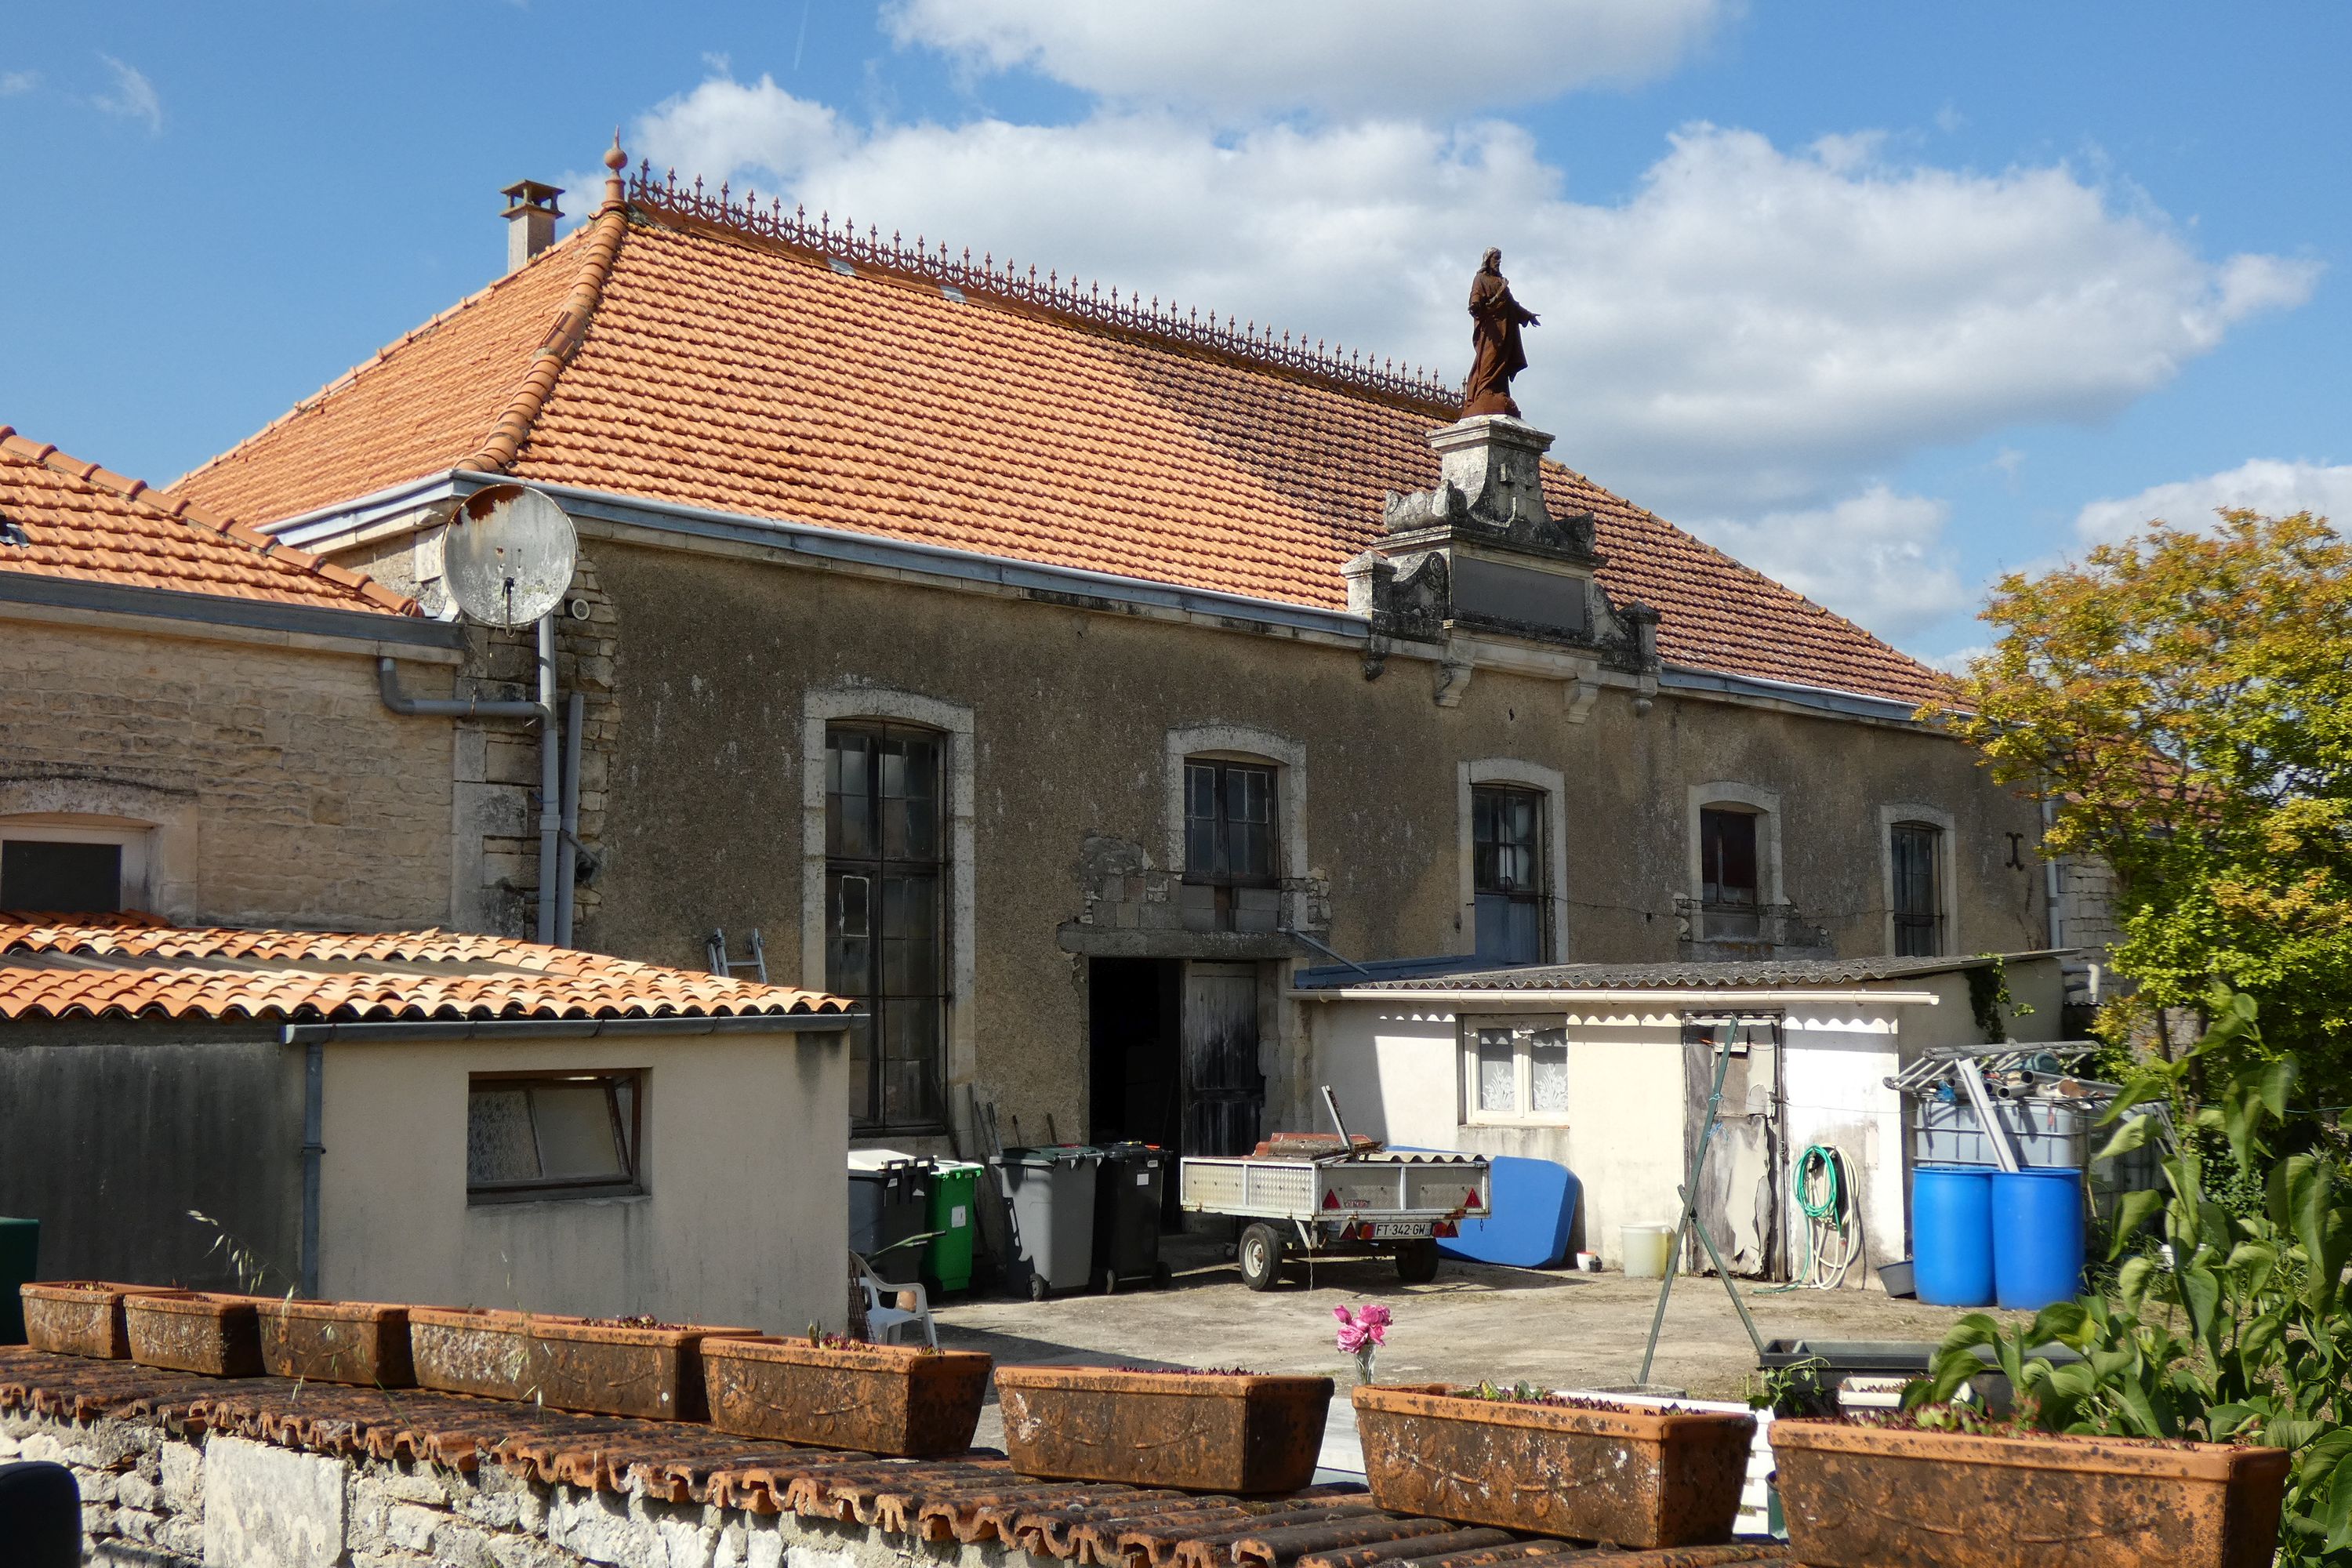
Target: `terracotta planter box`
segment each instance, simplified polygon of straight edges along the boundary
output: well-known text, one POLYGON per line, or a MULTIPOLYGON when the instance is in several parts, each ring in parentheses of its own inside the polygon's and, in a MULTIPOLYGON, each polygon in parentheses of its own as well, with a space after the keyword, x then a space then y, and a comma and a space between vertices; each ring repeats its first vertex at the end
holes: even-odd
POLYGON ((123 1304, 131 1358, 141 1364, 223 1377, 251 1377, 262 1374, 256 1297, 209 1292, 134 1293, 123 1304))
POLYGON ((1795 1559, 1820 1568, 2007 1568, 2025 1563, 2063 1563, 2067 1568, 2266 1568, 2272 1561, 2291 1455, 2286 1450, 2198 1444, 2161 1445, 2092 1437, 2018 1438, 1881 1428, 1827 1421, 1781 1420, 1770 1427, 1780 1497, 1795 1559))
POLYGON ((892 1345, 820 1346, 800 1338, 710 1338, 699 1347, 710 1421, 723 1431, 907 1458, 961 1454, 971 1447, 992 1360, 982 1352, 929 1351, 892 1345))
POLYGON ((545 1405, 559 1409, 653 1419, 703 1420, 707 1415, 701 1347, 708 1339, 759 1337, 758 1329, 686 1325, 650 1328, 604 1324, 579 1319, 533 1317, 530 1321, 531 1367, 545 1405))
POLYGON ((258 1306, 258 1324, 262 1360, 269 1375, 386 1388, 415 1387, 406 1306, 274 1299, 258 1306))
POLYGON ((520 1312, 466 1308, 412 1307, 407 1313, 413 1372, 420 1386, 438 1391, 518 1401, 534 1399, 539 1384, 531 1373, 529 1316, 520 1312))
POLYGON ((1629 1407, 1617 1411, 1469 1398, 1434 1385, 1357 1388, 1353 1397, 1374 1501, 1391 1510, 1645 1549, 1723 1542, 1731 1537, 1756 1424, 1746 1415, 1629 1407))
POLYGON ((98 1359, 127 1360, 131 1355, 123 1304, 131 1294, 169 1294, 163 1289, 104 1281, 31 1282, 19 1287, 28 1345, 40 1351, 98 1359))
POLYGON ((1315 1470, 1333 1384, 1328 1378, 1122 1371, 1075 1366, 998 1366, 995 1374, 1008 1452, 1014 1469, 1030 1476, 1244 1494, 1291 1491, 1307 1485, 1315 1470))

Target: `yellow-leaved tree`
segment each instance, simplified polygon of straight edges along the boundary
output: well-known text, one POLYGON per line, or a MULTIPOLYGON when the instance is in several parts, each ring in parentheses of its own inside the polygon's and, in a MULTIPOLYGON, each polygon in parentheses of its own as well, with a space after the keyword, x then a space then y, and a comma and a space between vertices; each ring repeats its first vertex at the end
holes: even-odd
POLYGON ((2054 805, 2050 851, 2099 857, 2116 872, 2122 942, 2114 957, 2147 1005, 2194 1006, 2218 978, 2258 998, 2267 1033, 2301 1059, 2305 1090, 2339 1102, 2352 1087, 2352 545, 2307 512, 2276 520, 2231 510, 2210 530, 2160 524, 2039 575, 2011 574, 2000 581, 1985 613, 1999 639, 1964 672, 1953 728, 1982 749, 1996 776, 2054 805))

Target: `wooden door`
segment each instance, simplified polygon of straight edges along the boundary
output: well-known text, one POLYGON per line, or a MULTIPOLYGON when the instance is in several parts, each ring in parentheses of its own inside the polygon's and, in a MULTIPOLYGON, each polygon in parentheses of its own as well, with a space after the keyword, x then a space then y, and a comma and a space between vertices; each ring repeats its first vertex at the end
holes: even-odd
POLYGON ((1262 1137, 1265 1081, 1259 1064, 1258 973, 1253 964, 1192 963, 1187 974, 1182 1023, 1183 1152, 1202 1155, 1246 1155, 1262 1137))
MULTIPOLYGON (((1690 1022, 1684 1026, 1685 1101, 1685 1173, 1697 1145, 1714 1076, 1717 1044, 1727 1039, 1732 1054, 1726 1073, 1714 1138, 1700 1175, 1697 1217, 1732 1273, 1748 1278, 1782 1278, 1786 1265, 1780 1215, 1785 1158, 1780 1134, 1780 1025, 1776 1018, 1749 1018, 1734 1021, 1690 1022)), ((1696 1272, 1713 1268, 1696 1235, 1687 1242, 1684 1266, 1696 1272)))

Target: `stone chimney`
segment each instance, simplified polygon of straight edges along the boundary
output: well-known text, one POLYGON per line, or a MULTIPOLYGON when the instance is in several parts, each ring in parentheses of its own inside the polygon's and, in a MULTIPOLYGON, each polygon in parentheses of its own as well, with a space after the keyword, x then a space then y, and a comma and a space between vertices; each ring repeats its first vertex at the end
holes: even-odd
POLYGON ((526 179, 503 188, 501 193, 509 200, 503 215, 509 225, 508 273, 517 271, 553 243, 556 221, 563 216, 555 203, 562 189, 526 179))

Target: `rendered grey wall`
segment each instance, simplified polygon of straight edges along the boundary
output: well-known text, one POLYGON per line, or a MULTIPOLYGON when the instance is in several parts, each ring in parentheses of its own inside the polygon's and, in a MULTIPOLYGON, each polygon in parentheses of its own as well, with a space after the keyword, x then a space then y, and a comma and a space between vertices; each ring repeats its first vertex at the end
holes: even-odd
POLYGON ((299 1279, 302 1051, 278 1044, 274 1030, 139 1020, 64 1024, 0 1023, 0 1214, 41 1219, 39 1273, 48 1279, 98 1279, 230 1289, 247 1289, 217 1243, 223 1231, 262 1260, 269 1273, 259 1288, 282 1292, 299 1279), (191 1208, 213 1217, 219 1230, 189 1217, 191 1208))

